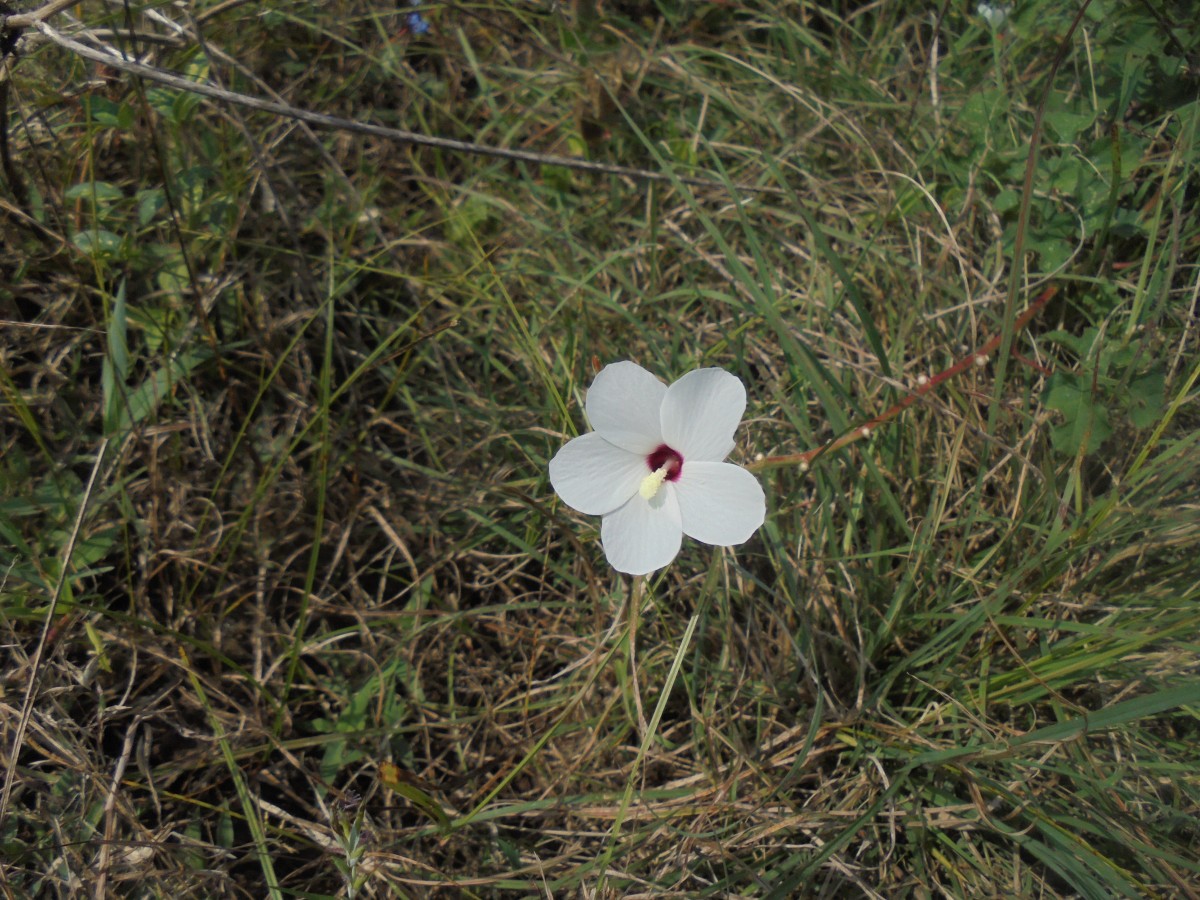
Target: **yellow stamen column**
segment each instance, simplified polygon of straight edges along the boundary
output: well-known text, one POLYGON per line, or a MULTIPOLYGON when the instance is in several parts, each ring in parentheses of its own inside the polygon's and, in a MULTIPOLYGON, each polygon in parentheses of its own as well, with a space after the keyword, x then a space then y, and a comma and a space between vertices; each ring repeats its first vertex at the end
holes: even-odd
POLYGON ((668 467, 664 465, 645 477, 642 481, 639 488, 639 493, 644 499, 649 500, 656 496, 667 476, 668 471, 668 467))

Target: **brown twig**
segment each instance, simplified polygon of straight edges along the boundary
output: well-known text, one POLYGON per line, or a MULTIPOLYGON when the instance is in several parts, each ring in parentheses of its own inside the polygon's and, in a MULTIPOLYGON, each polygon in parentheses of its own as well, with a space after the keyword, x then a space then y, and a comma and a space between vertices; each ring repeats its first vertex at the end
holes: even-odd
MULTIPOLYGON (((130 59, 110 48, 102 50, 79 42, 57 31, 39 18, 27 23, 53 43, 78 55, 118 70, 178 89, 224 102, 286 117, 318 127, 369 135, 400 142, 481 156, 632 178, 641 181, 664 183, 678 182, 693 187, 729 189, 762 194, 782 194, 781 188, 726 183, 710 179, 678 175, 537 152, 504 148, 421 134, 406 130, 365 123, 301 109, 287 104, 226 90, 204 82, 198 82, 130 59)), ((12 27, 12 23, 19 18, 24 22, 38 13, 0 19, 0 30, 12 27)))
POLYGON ((52 1, 39 8, 29 12, 11 14, 0 19, 0 31, 14 31, 36 25, 59 12, 77 4, 79 0, 50 0, 52 1))
MULTIPOLYGON (((800 453, 768 457, 748 465, 747 469, 758 470, 788 465, 808 466, 817 458, 827 453, 840 449, 866 437, 878 427, 888 422, 943 382, 975 365, 983 364, 1001 345, 1002 334, 996 334, 981 347, 952 366, 928 379, 911 393, 879 415, 856 426, 848 432, 820 447, 800 453)), ((1014 333, 1024 329, 1057 292, 1057 287, 1050 286, 1015 320, 1014 333)))

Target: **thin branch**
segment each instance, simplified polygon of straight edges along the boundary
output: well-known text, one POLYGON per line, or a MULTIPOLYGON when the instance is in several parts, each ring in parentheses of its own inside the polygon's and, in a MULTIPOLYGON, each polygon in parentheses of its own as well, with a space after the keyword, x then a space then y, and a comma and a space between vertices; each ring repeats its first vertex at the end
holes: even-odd
MULTIPOLYGON (((819 457, 847 446, 870 435, 875 429, 891 420, 943 382, 976 365, 984 364, 995 351, 1001 348, 1002 334, 996 334, 979 349, 968 355, 952 366, 923 382, 911 393, 879 415, 872 418, 866 422, 855 426, 848 432, 820 447, 799 453, 769 457, 747 464, 746 468, 756 471, 790 465, 808 466, 819 457)), ((1058 287, 1050 286, 1014 321, 1014 332, 1020 332, 1057 293, 1058 287)))
MULTIPOLYGON (((178 89, 225 102, 301 121, 314 126, 375 136, 390 140, 475 155, 633 178, 638 180, 665 183, 679 182, 694 187, 719 188, 758 193, 780 194, 782 189, 741 184, 731 185, 716 180, 656 172, 637 168, 529 151, 509 149, 439 137, 346 119, 305 110, 289 105, 223 89, 204 82, 199 82, 132 60, 110 48, 103 50, 75 41, 38 19, 27 23, 53 43, 78 55, 118 70, 178 89)), ((11 28, 18 17, 24 22, 38 13, 32 13, 22 17, 12 16, 0 23, 0 29, 11 28)))
POLYGON ((77 4, 79 0, 50 0, 52 1, 39 8, 29 12, 12 14, 6 17, 0 18, 0 31, 14 31, 36 25, 61 11, 77 4))

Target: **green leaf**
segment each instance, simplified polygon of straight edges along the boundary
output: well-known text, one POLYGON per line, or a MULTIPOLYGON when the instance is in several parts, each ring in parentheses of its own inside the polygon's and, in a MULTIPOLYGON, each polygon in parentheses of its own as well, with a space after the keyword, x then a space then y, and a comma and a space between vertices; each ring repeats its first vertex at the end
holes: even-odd
POLYGON ((1043 404, 1048 408, 1061 412, 1065 419, 1064 424, 1051 430, 1051 439, 1055 450, 1070 456, 1076 456, 1081 452, 1094 453, 1111 433, 1107 409, 1097 403, 1089 385, 1084 387, 1075 374, 1058 372, 1050 377, 1043 398, 1043 404))
POLYGON ((113 202, 123 200, 125 195, 117 186, 107 182, 87 182, 70 186, 64 193, 64 198, 68 200, 82 200, 99 203, 113 202))
POLYGON ((380 765, 380 781, 392 791, 404 797, 436 822, 443 832, 448 831, 450 826, 449 820, 442 808, 427 792, 402 777, 402 771, 395 764, 385 763, 380 765))
POLYGON ((993 208, 998 214, 1003 214, 1016 209, 1019 207, 1021 198, 1019 192, 1009 189, 1004 189, 999 192, 993 201, 993 208))
POLYGON ((132 107, 123 103, 119 104, 102 97, 94 96, 85 96, 82 101, 83 107, 94 123, 107 127, 112 127, 128 130, 133 127, 135 119, 132 107))
POLYGON ((1155 425, 1161 417, 1164 409, 1165 377, 1163 369, 1157 367, 1131 380, 1125 401, 1130 419, 1136 428, 1143 429, 1155 425))
POLYGON ((122 240, 118 235, 106 230, 101 229, 77 232, 72 238, 74 245, 83 252, 95 256, 107 256, 118 257, 122 249, 122 240))
POLYGON ((473 235, 492 219, 493 212, 488 201, 482 197, 472 196, 456 207, 446 223, 446 236, 453 242, 461 246, 471 246, 476 239, 473 235))
POLYGON ((1044 118, 1047 128, 1062 142, 1072 142, 1078 134, 1091 125, 1095 119, 1095 114, 1080 114, 1064 110, 1057 111, 1047 111, 1044 118))
POLYGON ((128 332, 128 321, 126 313, 126 284, 123 279, 118 288, 108 326, 107 349, 102 365, 101 382, 104 413, 103 418, 105 433, 110 436, 114 435, 122 419, 123 406, 130 367, 127 336, 128 332))
POLYGON ((152 188, 139 191, 137 195, 138 207, 138 221, 140 226, 144 227, 148 225, 165 205, 165 196, 162 188, 152 188))
MULTIPOLYGON (((334 722, 323 720, 319 724, 313 723, 314 728, 329 733, 356 736, 369 727, 384 726, 398 729, 408 715, 408 705, 396 694, 395 683, 398 673, 405 667, 402 661, 397 660, 388 665, 378 674, 366 680, 350 697, 334 722)), ((326 746, 320 768, 322 777, 327 781, 333 781, 342 768, 365 757, 365 752, 343 737, 329 742, 326 746)))
POLYGON ((1087 327, 1080 336, 1066 331, 1056 330, 1047 332, 1040 336, 1040 340, 1056 343, 1069 348, 1080 358, 1085 358, 1090 352, 1100 331, 1094 327, 1087 327))
POLYGON ((695 167, 700 163, 693 140, 684 137, 670 139, 668 142, 669 152, 674 159, 688 166, 695 167))
POLYGON ((118 432, 138 423, 157 410, 173 385, 185 379, 199 366, 211 358, 212 352, 208 347, 200 346, 186 348, 155 369, 139 386, 128 393, 127 401, 120 405, 120 421, 115 425, 118 432))

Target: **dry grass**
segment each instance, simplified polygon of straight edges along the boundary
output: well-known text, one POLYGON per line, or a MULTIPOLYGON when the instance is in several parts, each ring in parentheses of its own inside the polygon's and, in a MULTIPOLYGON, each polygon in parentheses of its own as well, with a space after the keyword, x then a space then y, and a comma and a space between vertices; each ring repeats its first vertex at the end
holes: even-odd
POLYGON ((0 823, 0 880, 6 896, 871 896, 1192 896, 1199 893, 1196 751, 1197 512, 1195 114, 1193 79, 1124 56, 1125 37, 1181 57, 1185 28, 1097 0, 1057 79, 1048 75, 1072 19, 1033 3, 998 37, 979 18, 948 7, 936 44, 924 7, 617 3, 603 10, 424 4, 428 38, 404 31, 408 7, 201 6, 78 10, 92 35, 112 44, 135 27, 153 65, 314 111, 451 138, 672 173, 668 184, 486 158, 337 131, 311 131, 283 117, 194 100, 37 42, 9 65, 9 137, 22 184, 0 201, 0 630, 9 661, 0 678, 0 755, 13 777, 0 823), (1031 208, 1018 310, 1050 283, 1060 292, 1018 342, 999 389, 997 360, 970 367, 860 442, 799 466, 762 465, 771 514, 759 536, 737 552, 690 545, 660 577, 631 584, 606 568, 593 521, 562 508, 547 485, 546 460, 578 428, 594 361, 633 358, 669 379, 699 365, 722 364, 746 380, 751 400, 736 456, 743 461, 808 450, 849 432, 1002 331, 1020 202, 1031 208), (1018 193, 1037 108, 1049 111, 1034 193, 1018 193), (1069 440, 1051 432, 1101 408, 1112 434, 1089 450, 1091 423, 1069 440), (1074 414, 1042 402, 1067 375, 1084 385, 1074 414), (1122 103, 1114 189, 1107 103, 1122 103))

